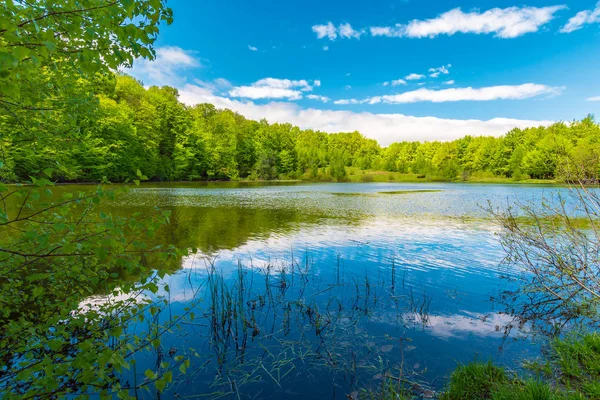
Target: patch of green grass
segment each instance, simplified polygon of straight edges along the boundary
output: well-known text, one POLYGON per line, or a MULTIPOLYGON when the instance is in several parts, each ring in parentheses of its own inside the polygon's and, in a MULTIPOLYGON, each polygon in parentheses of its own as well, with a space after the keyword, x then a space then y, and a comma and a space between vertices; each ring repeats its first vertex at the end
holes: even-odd
POLYGON ((473 362, 465 365, 461 365, 452 373, 447 390, 440 397, 441 400, 470 400, 491 399, 492 392, 500 385, 506 383, 509 379, 505 371, 501 368, 493 365, 490 360, 486 363, 473 362))
POLYGON ((374 197, 376 193, 372 193, 350 192, 329 192, 329 194, 342 197, 374 197))
POLYGON ((559 383, 568 389, 574 389, 582 392, 590 398, 600 398, 600 333, 593 333, 580 336, 572 336, 562 339, 555 339, 550 346, 550 354, 548 362, 551 368, 558 377, 559 383))
POLYGON ((440 192, 443 190, 428 190, 424 189, 422 190, 406 190, 392 191, 370 192, 329 192, 329 194, 342 197, 374 197, 378 195, 400 195, 416 193, 423 193, 440 192))
MULTIPOLYGON (((346 167, 347 175, 343 181, 356 182, 402 182, 406 183, 429 182, 455 182, 478 183, 520 184, 554 184, 559 182, 552 180, 528 179, 516 179, 497 176, 489 172, 482 172, 474 173, 464 179, 457 177, 453 179, 427 174, 423 174, 403 173, 390 171, 370 170, 363 170, 356 167, 346 167)), ((323 182, 333 181, 332 177, 328 175, 325 169, 321 169, 316 177, 312 177, 308 172, 299 177, 301 180, 323 182)))
POLYGON ((542 363, 531 363, 528 368, 538 374, 538 379, 523 380, 515 375, 511 375, 501 368, 494 365, 490 362, 484 363, 475 362, 459 366, 452 374, 446 390, 440 397, 441 400, 569 400, 600 399, 600 333, 592 333, 579 336, 572 336, 560 339, 556 339, 550 342, 546 358, 542 363))
POLYGON ((384 191, 378 192, 378 194, 382 194, 397 195, 404 194, 421 193, 425 193, 440 192, 443 190, 423 189, 421 190, 409 190, 389 191, 384 191))
POLYGON ((508 384, 499 385, 491 394, 490 399, 495 400, 552 400, 565 399, 559 392, 543 382, 536 380, 530 380, 525 382, 516 382, 508 384))

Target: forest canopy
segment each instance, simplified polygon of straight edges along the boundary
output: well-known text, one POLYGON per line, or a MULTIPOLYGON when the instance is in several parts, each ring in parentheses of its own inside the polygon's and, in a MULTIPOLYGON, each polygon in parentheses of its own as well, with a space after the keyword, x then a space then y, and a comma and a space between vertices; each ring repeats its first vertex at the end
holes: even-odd
POLYGON ((167 86, 146 88, 133 77, 104 71, 95 73, 92 78, 81 79, 69 86, 69 90, 84 101, 78 102, 81 112, 62 113, 60 107, 40 111, 24 125, 7 113, 0 115, 1 154, 0 179, 5 182, 19 182, 51 170, 52 179, 59 182, 119 182, 136 178, 138 170, 150 179, 160 181, 193 180, 286 179, 326 177, 342 181, 346 175, 345 167, 424 175, 443 180, 467 179, 472 173, 486 173, 494 176, 516 179, 562 179, 565 170, 577 169, 584 179, 596 179, 600 165, 600 127, 591 115, 580 121, 521 129, 515 128, 501 137, 469 136, 446 142, 398 142, 385 147, 357 132, 330 134, 283 124, 249 120, 230 110, 219 110, 210 104, 187 106, 179 101, 177 89, 167 86), (36 130, 48 131, 49 126, 61 135, 36 135, 36 130))

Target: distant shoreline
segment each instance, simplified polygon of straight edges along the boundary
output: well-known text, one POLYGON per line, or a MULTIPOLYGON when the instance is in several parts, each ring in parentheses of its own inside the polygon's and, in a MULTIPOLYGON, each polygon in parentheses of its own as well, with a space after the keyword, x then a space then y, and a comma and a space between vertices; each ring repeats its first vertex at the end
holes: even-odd
MULTIPOLYGON (((307 179, 308 178, 298 179, 250 180, 251 179, 229 180, 186 180, 164 181, 154 180, 141 182, 141 185, 156 184, 185 184, 202 183, 207 184, 216 183, 249 183, 247 184, 259 183, 266 184, 271 183, 275 184, 280 183, 391 183, 409 183, 420 184, 443 183, 483 184, 536 185, 567 186, 569 184, 553 180, 529 179, 519 180, 498 177, 496 178, 487 177, 483 178, 475 177, 464 180, 459 179, 447 180, 434 177, 417 178, 409 174, 399 174, 390 178, 390 174, 398 174, 385 171, 372 171, 375 173, 369 173, 358 175, 348 175, 346 179, 337 181, 332 179, 321 178, 307 179)), ((55 186, 86 185, 90 186, 102 184, 102 182, 54 182, 55 186)), ((132 184, 132 182, 111 182, 107 184, 121 185, 122 184, 132 184)), ((11 186, 28 185, 24 183, 6 183, 11 186)))

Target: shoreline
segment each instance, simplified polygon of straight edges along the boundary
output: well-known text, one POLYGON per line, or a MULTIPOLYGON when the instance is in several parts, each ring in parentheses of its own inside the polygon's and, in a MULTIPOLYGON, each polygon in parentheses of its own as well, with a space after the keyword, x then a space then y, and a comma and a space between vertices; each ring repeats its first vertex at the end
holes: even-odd
MULTIPOLYGON (((285 179, 263 180, 187 180, 165 181, 146 181, 140 182, 140 185, 159 184, 225 184, 223 183, 254 184, 305 183, 307 184, 324 183, 344 184, 345 183, 386 183, 409 184, 436 184, 440 183, 451 184, 475 184, 498 185, 535 185, 558 186, 566 187, 570 184, 552 180, 528 179, 518 181, 506 178, 508 179, 479 179, 457 180, 423 179, 381 180, 354 180, 350 179, 344 180, 308 179, 285 179)), ((133 182, 110 182, 106 183, 100 182, 87 181, 85 182, 53 182, 54 186, 92 186, 104 184, 109 185, 133 185, 133 182)), ((11 186, 32 186, 27 183, 4 183, 4 185, 11 186)), ((584 185, 591 187, 597 186, 595 185, 584 185)))

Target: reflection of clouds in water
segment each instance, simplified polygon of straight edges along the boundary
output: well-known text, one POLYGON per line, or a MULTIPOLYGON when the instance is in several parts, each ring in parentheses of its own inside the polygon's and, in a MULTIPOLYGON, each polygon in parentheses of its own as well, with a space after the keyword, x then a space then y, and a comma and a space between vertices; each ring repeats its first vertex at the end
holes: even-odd
POLYGON ((112 292, 117 294, 114 294, 89 296, 80 302, 75 313, 80 313, 84 314, 92 311, 101 312, 108 307, 120 304, 126 304, 124 303, 132 304, 139 303, 148 299, 147 295, 138 291, 134 291, 129 293, 123 293, 120 289, 116 289, 112 292))
POLYGON ((447 339, 454 338, 467 340, 469 335, 475 335, 483 337, 496 336, 503 336, 503 328, 510 323, 514 319, 510 316, 505 314, 493 313, 483 315, 467 312, 466 315, 430 315, 428 318, 428 324, 426 328, 429 334, 441 338, 447 339))
POLYGON ((387 258, 390 262, 393 255, 395 264, 402 264, 409 269, 425 271, 432 269, 450 268, 457 272, 470 273, 475 268, 480 271, 494 269, 502 256, 501 250, 493 234, 496 227, 490 224, 477 224, 448 219, 444 220, 436 219, 421 221, 410 219, 371 218, 356 226, 335 225, 319 226, 308 225, 302 227, 292 235, 272 235, 266 238, 251 240, 233 250, 224 250, 214 254, 200 252, 185 258, 182 263, 182 268, 205 268, 212 261, 221 268, 225 266, 226 270, 236 265, 239 260, 246 266, 251 265, 259 269, 271 264, 276 268, 290 264, 293 252, 295 261, 301 261, 307 250, 311 257, 327 257, 323 251, 338 247, 344 260, 360 260, 364 262, 379 262, 387 258))

